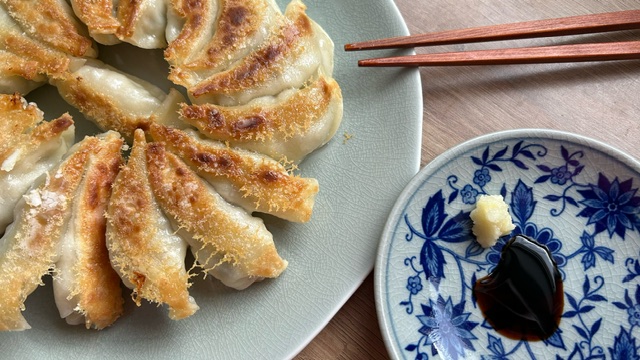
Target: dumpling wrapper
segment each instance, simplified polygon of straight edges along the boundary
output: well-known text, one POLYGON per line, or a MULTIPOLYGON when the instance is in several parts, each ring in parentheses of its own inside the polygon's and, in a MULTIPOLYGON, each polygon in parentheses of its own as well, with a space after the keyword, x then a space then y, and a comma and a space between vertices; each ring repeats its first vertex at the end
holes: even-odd
POLYGON ((315 197, 319 189, 317 180, 293 175, 279 162, 262 154, 230 147, 223 143, 201 138, 194 130, 181 130, 153 124, 149 132, 155 141, 163 142, 169 151, 177 155, 199 175, 209 183, 228 202, 242 207, 249 212, 257 211, 270 214, 290 221, 305 222, 309 220, 312 214, 315 197))
MULTIPOLYGON (((86 164, 85 173, 74 195, 69 208, 70 218, 65 227, 61 239, 59 258, 55 264, 55 271, 53 279, 53 286, 55 301, 61 316, 70 325, 84 324, 86 328, 102 329, 113 324, 123 311, 123 301, 119 275, 111 267, 105 240, 106 222, 105 214, 111 191, 111 187, 123 161, 121 153, 123 139, 116 132, 109 132, 98 137, 87 137, 78 146, 91 148, 86 164)), ((64 176, 64 173, 56 173, 52 176, 64 176)))
POLYGON ((69 0, 75 14, 87 27, 91 37, 101 44, 108 45, 118 44, 120 41, 115 35, 121 25, 115 14, 116 10, 114 0, 69 0))
POLYGON ((72 118, 67 114, 49 122, 43 121, 43 113, 33 104, 29 104, 20 95, 0 95, 0 113, 3 119, 0 123, 0 189, 0 234, 4 233, 5 229, 14 220, 14 209, 19 200, 38 178, 56 165, 73 143, 75 130, 72 118))
POLYGON ((148 49, 164 48, 167 44, 165 37, 165 33, 167 24, 167 12, 168 0, 119 0, 117 3, 117 14, 120 26, 116 34, 119 39, 141 48, 148 49))
POLYGON ((165 52, 165 57, 171 65, 169 79, 175 83, 189 88, 204 80, 215 73, 225 70, 237 61, 246 56, 260 46, 274 29, 283 16, 273 0, 212 0, 199 2, 199 7, 194 6, 190 7, 186 6, 189 2, 183 2, 180 11, 184 17, 184 24, 180 29, 180 34, 172 40, 165 52), (208 21, 200 21, 200 19, 209 15, 212 18, 208 21), (217 6, 208 3, 218 2, 217 6))
POLYGON ((333 70, 333 43, 323 29, 305 14, 306 6, 298 0, 294 0, 286 7, 285 16, 279 25, 259 48, 243 58, 228 69, 213 75, 194 86, 187 89, 191 98, 194 103, 212 103, 228 106, 245 104, 253 99, 263 96, 274 96, 287 89, 298 89, 319 73, 331 77, 333 70))
POLYGON ((84 65, 75 71, 51 80, 52 84, 57 87, 58 91, 65 101, 76 108, 103 130, 111 130, 119 132, 128 141, 132 140, 134 131, 139 128, 148 129, 150 123, 155 122, 172 125, 177 121, 174 115, 179 103, 184 102, 184 98, 177 90, 172 89, 168 95, 156 86, 146 81, 120 71, 97 60, 88 60, 84 65))
POLYGON ((201 268, 227 286, 241 290, 259 280, 278 277, 287 266, 287 262, 278 255, 271 233, 266 228, 262 219, 253 217, 243 210, 228 203, 192 171, 176 156, 166 151, 164 144, 155 142, 147 145, 147 165, 151 187, 158 202, 165 213, 171 217, 174 228, 188 242, 197 262, 201 268))
POLYGON ((165 32, 169 43, 167 48, 164 53, 166 60, 173 66, 186 62, 191 57, 196 55, 214 35, 217 29, 214 25, 218 10, 218 3, 222 3, 225 0, 203 0, 199 1, 179 0, 168 0, 168 24, 165 32))
POLYGON ((74 57, 97 57, 97 51, 92 40, 87 35, 84 26, 77 21, 69 4, 64 0, 1 0, 2 5, 11 16, 29 36, 54 49, 74 57))
POLYGON ((200 132, 209 138, 226 142, 233 146, 255 151, 268 155, 276 159, 284 158, 298 164, 305 156, 326 143, 334 136, 341 122, 343 114, 343 102, 340 87, 334 79, 321 76, 304 88, 286 90, 276 97, 263 97, 256 99, 245 105, 233 107, 228 107, 211 104, 192 105, 181 104, 180 118, 185 122, 197 128, 200 132))
MULTIPOLYGON (((32 36, 36 29, 46 25, 36 22, 33 28, 26 31, 16 21, 26 21, 30 16, 23 13, 23 7, 32 1, 23 2, 17 1, 5 1, 5 5, 0 5, 0 92, 11 94, 18 91, 23 95, 45 83, 45 76, 56 76, 70 70, 74 70, 83 63, 84 59, 73 56, 74 52, 81 53, 86 46, 77 44, 63 44, 62 48, 55 48, 32 36), (11 3, 11 12, 6 8, 6 3, 11 3), (65 50, 72 52, 67 54, 65 50), (17 16, 17 20, 13 16, 17 16)), ((63 20, 62 24, 58 22, 52 23, 52 34, 66 27, 63 20)), ((41 21, 44 14, 31 14, 41 21)), ((57 12, 54 8, 47 16, 56 16, 57 12)), ((90 39, 84 39, 88 41, 91 46, 90 39)))
POLYGON ((59 256, 60 248, 60 241, 65 225, 69 221, 71 201, 82 179, 85 165, 90 149, 84 146, 71 153, 59 166, 55 172, 62 176, 43 176, 37 186, 21 199, 16 208, 16 221, 11 224, 0 241, 0 311, 0 331, 16 331, 31 328, 22 314, 25 300, 42 282, 41 277, 50 273, 59 256))
POLYGON ((126 166, 121 170, 113 186, 113 190, 108 209, 107 241, 112 265, 117 271, 127 287, 133 289, 132 297, 138 306, 143 299, 160 304, 167 304, 169 308, 169 317, 176 320, 188 317, 199 309, 194 300, 189 294, 189 275, 185 269, 185 258, 188 244, 175 234, 168 219, 160 209, 149 184, 146 160, 146 145, 145 136, 142 130, 136 130, 133 147, 126 166))

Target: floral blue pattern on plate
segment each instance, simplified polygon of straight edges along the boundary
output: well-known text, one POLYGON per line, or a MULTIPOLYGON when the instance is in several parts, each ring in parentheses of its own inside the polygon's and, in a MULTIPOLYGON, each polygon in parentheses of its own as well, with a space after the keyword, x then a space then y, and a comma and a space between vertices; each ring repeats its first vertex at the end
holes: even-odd
POLYGON ((576 135, 548 130, 514 130, 484 136, 464 143, 444 153, 420 171, 403 192, 391 213, 382 236, 375 270, 376 304, 387 348, 393 357, 408 359, 461 359, 476 358, 499 359, 515 358, 522 359, 637 359, 640 353, 640 181, 640 162, 605 144, 576 135), (495 332, 485 320, 471 294, 475 281, 491 272, 500 259, 500 252, 510 235, 525 234, 546 245, 556 261, 564 282, 564 308, 559 329, 547 340, 531 342, 508 339, 495 332), (481 194, 500 194, 504 197, 516 227, 512 234, 501 238, 496 246, 485 250, 474 241, 469 214, 481 194))

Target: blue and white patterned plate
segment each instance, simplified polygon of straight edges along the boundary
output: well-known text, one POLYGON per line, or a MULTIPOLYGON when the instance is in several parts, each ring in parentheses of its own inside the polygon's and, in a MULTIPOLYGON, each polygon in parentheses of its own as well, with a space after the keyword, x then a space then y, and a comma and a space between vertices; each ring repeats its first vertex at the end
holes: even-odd
POLYGON ((375 269, 376 303, 382 330, 388 350, 394 358, 415 359, 447 358, 452 359, 486 358, 495 359, 637 359, 640 352, 640 200, 640 162, 605 144, 576 135, 546 130, 516 130, 487 135, 464 143, 442 154, 422 170, 405 189, 391 213, 383 233, 375 269), (511 340, 501 336, 487 324, 472 296, 472 287, 476 280, 488 274, 497 265, 501 250, 509 236, 504 237, 492 249, 482 249, 473 238, 469 214, 480 194, 502 194, 517 227, 513 233, 525 234, 546 245, 554 256, 564 281, 564 310, 559 328, 548 340, 533 342, 511 340))

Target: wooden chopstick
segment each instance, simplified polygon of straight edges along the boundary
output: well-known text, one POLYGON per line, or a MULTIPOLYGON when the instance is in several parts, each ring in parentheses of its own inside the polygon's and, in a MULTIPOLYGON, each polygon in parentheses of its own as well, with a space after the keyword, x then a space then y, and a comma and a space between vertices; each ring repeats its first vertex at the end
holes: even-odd
MULTIPOLYGON (((633 29, 640 29, 640 10, 630 10, 617 12, 498 25, 384 39, 348 44, 344 46, 347 51, 355 50, 400 48, 474 42, 543 37, 582 34, 633 29)), ((358 61, 359 66, 431 66, 517 64, 600 61, 640 59, 640 41, 601 43, 518 48, 441 53, 367 59, 358 61)))
POLYGON ((346 51, 416 47, 504 40, 573 35, 634 29, 640 29, 640 9, 623 11, 552 19, 540 20, 453 30, 367 41, 348 44, 344 47, 346 51))
POLYGON ((427 54, 393 57, 376 58, 360 60, 357 65, 364 67, 380 67, 403 66, 407 67, 418 66, 494 65, 577 62, 623 60, 640 59, 640 41, 584 44, 502 49, 427 54))

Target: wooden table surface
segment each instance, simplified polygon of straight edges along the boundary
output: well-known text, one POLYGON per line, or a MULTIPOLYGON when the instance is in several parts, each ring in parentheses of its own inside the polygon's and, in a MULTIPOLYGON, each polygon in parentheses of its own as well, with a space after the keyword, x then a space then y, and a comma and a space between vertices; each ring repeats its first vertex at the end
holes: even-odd
MULTIPOLYGON (((522 128, 545 128, 562 130, 587 136, 608 143, 640 160, 640 61, 622 62, 442 68, 421 68, 424 109, 421 166, 427 164, 444 151, 466 140, 485 134, 502 130, 522 128)), ((639 8, 638 0, 624 1, 576 0, 557 1, 553 0, 397 0, 396 3, 412 34, 467 27, 639 8)), ((371 274, 320 334, 298 355, 297 359, 384 359, 388 358, 376 316, 374 297, 373 274, 371 274)), ((578 41, 640 40, 640 30, 614 33, 564 38, 447 46, 429 51, 458 51, 498 47, 570 43, 578 41)), ((338 52, 344 44, 336 44, 338 52)))

